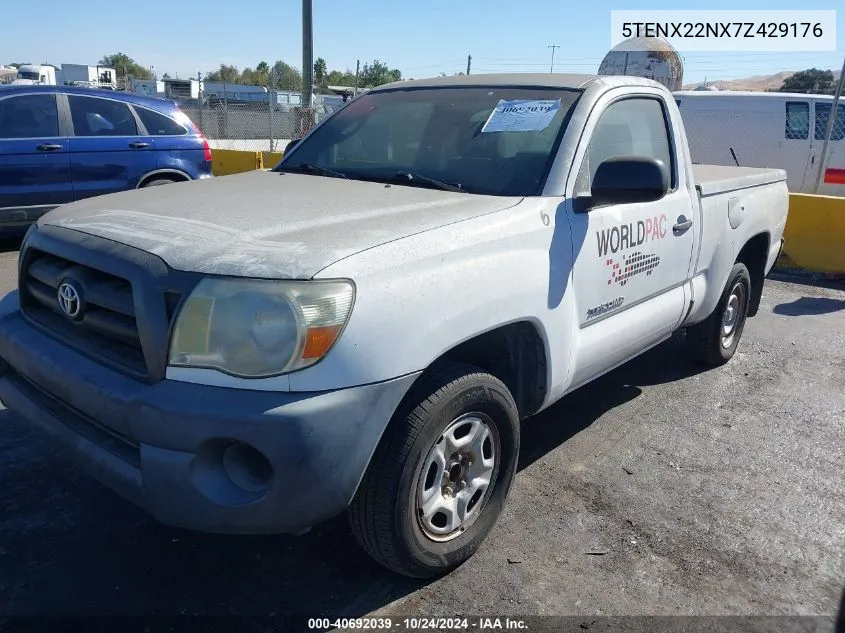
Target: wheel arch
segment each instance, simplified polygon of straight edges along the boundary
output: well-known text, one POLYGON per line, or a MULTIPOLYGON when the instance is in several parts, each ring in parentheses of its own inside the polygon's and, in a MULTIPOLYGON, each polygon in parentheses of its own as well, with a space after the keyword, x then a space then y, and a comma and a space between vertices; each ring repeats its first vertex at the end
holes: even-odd
POLYGON ((743 263, 748 270, 751 278, 751 293, 749 299, 748 316, 752 317, 757 314, 761 300, 765 275, 765 270, 771 239, 769 232, 761 232, 748 239, 740 250, 734 263, 743 263))
POLYGON ((175 182, 182 182, 192 180, 189 174, 180 170, 172 168, 155 169, 147 173, 140 179, 136 188, 140 188, 144 186, 152 180, 160 178, 167 178, 172 180, 175 182))
MULTIPOLYGON (((432 361, 423 373, 435 371, 450 363, 471 365, 498 378, 507 386, 513 397, 521 419, 529 416, 538 411, 544 402, 549 389, 548 382, 549 370, 547 341, 536 324, 528 320, 520 320, 494 327, 457 344, 442 353, 432 361)), ((414 389, 410 387, 405 399, 413 397, 414 389)))

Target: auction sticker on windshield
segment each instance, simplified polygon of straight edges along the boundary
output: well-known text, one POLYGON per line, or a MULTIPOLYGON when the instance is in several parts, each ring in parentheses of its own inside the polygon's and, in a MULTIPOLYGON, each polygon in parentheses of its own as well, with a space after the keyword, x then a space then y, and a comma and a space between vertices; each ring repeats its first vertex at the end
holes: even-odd
POLYGON ((491 114, 481 131, 482 133, 493 132, 522 131, 541 131, 548 127, 561 106, 561 100, 500 100, 491 114))

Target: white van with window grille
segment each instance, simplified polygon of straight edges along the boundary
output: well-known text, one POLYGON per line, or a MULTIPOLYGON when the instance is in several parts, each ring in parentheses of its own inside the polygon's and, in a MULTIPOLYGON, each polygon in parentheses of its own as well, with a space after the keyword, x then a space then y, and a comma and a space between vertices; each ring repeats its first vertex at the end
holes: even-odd
MULTIPOLYGON (((795 193, 814 193, 826 128, 832 105, 833 96, 780 93, 717 91, 679 91, 674 93, 688 137, 693 163, 776 168, 787 171, 789 191, 795 193)), ((845 196, 845 101, 839 101, 828 148, 828 155, 818 193, 825 195, 845 196)))

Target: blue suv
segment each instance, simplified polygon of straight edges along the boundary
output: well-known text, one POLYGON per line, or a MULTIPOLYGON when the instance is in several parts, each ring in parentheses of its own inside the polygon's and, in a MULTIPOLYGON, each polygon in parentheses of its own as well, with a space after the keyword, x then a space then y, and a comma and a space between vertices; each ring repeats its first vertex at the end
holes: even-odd
POLYGON ((59 205, 84 198, 131 189, 211 177, 211 150, 201 132, 173 102, 163 99, 97 89, 62 86, 8 86, 0 88, 0 233, 16 233, 25 229, 40 216, 59 205))

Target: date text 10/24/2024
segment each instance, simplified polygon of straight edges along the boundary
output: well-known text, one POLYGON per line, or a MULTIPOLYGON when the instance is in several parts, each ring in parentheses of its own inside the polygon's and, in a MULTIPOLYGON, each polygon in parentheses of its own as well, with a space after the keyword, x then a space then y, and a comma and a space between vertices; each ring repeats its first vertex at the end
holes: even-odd
POLYGON ((308 620, 308 629, 314 631, 323 631, 332 629, 353 630, 375 630, 420 631, 430 630, 447 631, 472 631, 527 630, 528 626, 523 619, 504 617, 484 617, 472 618, 460 617, 448 618, 406 617, 401 619, 383 618, 312 618, 308 620))

